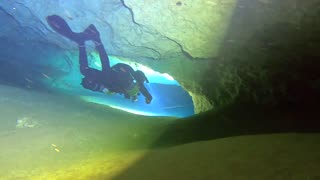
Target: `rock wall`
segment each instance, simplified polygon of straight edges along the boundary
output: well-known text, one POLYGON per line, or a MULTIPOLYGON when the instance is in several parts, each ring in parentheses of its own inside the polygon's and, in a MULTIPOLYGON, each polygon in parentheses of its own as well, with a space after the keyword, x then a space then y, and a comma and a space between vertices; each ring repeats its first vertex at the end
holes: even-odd
POLYGON ((215 57, 219 48, 219 46, 223 39, 226 31, 229 24, 229 20, 233 12, 236 1, 234 0, 226 0, 222 1, 218 0, 205 0, 201 1, 187 0, 177 1, 171 0, 165 0, 161 1, 153 0, 142 1, 136 0, 124 0, 125 5, 131 9, 134 20, 138 23, 151 29, 156 32, 160 33, 165 38, 167 38, 175 42, 180 46, 182 51, 195 58, 204 58, 215 57))
POLYGON ((286 0, 282 1, 268 0, 259 0, 255 1, 245 0, 240 0, 238 4, 224 43, 216 60, 211 62, 211 70, 206 72, 200 84, 212 84, 212 86, 207 86, 204 93, 212 103, 214 107, 223 107, 233 103, 262 105, 269 108, 274 107, 301 111, 313 109, 317 106, 317 102, 320 98, 320 74, 318 69, 320 69, 320 55, 318 50, 320 47, 320 23, 319 19, 320 15, 320 6, 319 1, 304 1, 286 0))
MULTIPOLYGON (((173 75, 192 96, 195 103, 196 112, 200 112, 223 107, 239 101, 262 104, 281 104, 289 101, 298 104, 304 99, 306 93, 312 94, 309 98, 315 97, 319 86, 318 62, 319 32, 319 3, 315 0, 306 1, 290 0, 279 1, 275 0, 199 0, 195 1, 187 0, 166 0, 160 1, 152 0, 138 1, 134 0, 50 1, 20 0, 1 0, 0 5, 0 22, 7 25, 0 28, 0 38, 12 41, 14 35, 15 46, 22 42, 39 43, 39 48, 48 43, 64 50, 73 51, 77 50, 76 44, 58 35, 45 23, 46 15, 57 14, 65 18, 73 29, 78 32, 84 29, 90 24, 95 24, 100 31, 102 39, 109 54, 130 59, 149 66, 156 70, 173 75), (299 87, 308 87, 303 89, 299 87)), ((1 57, 8 57, 15 53, 3 55, 2 51, 1 57)), ((0 43, 4 48, 7 43, 0 43)))
POLYGON ((52 43, 66 49, 75 48, 74 44, 55 34, 48 26, 45 21, 46 16, 53 14, 57 14, 66 19, 74 31, 81 31, 86 28, 89 24, 95 24, 101 32, 101 36, 110 54, 115 55, 119 55, 139 59, 143 58, 150 59, 158 59, 179 53, 185 53, 193 57, 206 58, 215 56, 223 37, 228 24, 228 19, 231 15, 233 6, 236 2, 232 0, 221 2, 217 0, 200 2, 192 1, 174 1, 170 0, 162 1, 148 0, 150 1, 116 0, 110 0, 104 1, 100 0, 86 1, 82 0, 78 1, 50 1, 4 0, 0 4, 3 11, 8 14, 19 24, 21 28, 30 28, 39 34, 38 35, 52 43))
POLYGON ((0 36, 5 37, 12 38, 12 34, 7 32, 11 29, 18 31, 15 35, 17 37, 22 34, 16 43, 28 40, 35 42, 40 42, 53 44, 63 49, 71 50, 78 50, 75 44, 57 34, 47 25, 45 20, 46 16, 53 14, 57 14, 66 19, 74 31, 79 32, 86 28, 90 24, 95 24, 100 31, 102 39, 109 54, 129 58, 135 61, 141 62, 163 72, 168 72, 172 74, 188 89, 192 88, 191 94, 199 94, 200 99, 205 99, 201 92, 194 92, 201 87, 193 78, 194 75, 200 76, 201 67, 193 69, 196 64, 190 60, 197 59, 204 59, 216 56, 218 51, 220 42, 222 42, 235 2, 234 0, 223 1, 168 1, 170 0, 160 2, 153 0, 146 1, 112 0, 103 1, 99 0, 89 1, 41 1, 13 0, 5 0, 0 2, 1 12, 6 15, 1 20, 9 18, 14 24, 9 26, 1 31, 0 36), (32 33, 27 33, 27 29, 32 33))

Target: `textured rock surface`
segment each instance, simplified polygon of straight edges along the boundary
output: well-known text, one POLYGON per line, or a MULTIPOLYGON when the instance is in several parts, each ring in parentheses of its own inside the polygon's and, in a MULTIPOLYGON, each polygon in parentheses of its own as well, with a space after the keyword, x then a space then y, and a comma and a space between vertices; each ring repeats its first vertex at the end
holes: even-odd
POLYGON ((64 2, 60 1, 56 2, 50 1, 48 2, 44 1, 40 2, 36 1, 25 1, 21 0, 17 1, 8 1, 1 2, 1 8, 19 23, 21 29, 30 28, 37 33, 37 37, 39 40, 42 36, 45 40, 67 49, 76 49, 75 44, 58 35, 49 28, 45 20, 46 16, 53 14, 57 14, 66 19, 74 31, 79 32, 85 29, 90 24, 95 24, 101 33, 101 36, 110 55, 119 55, 134 58, 144 58, 154 59, 159 57, 169 51, 172 52, 180 52, 178 45, 170 40, 164 38, 160 35, 136 24, 132 20, 132 16, 129 10, 119 0, 115 1, 88 1, 64 2))
POLYGON ((2 9, 18 22, 21 28, 29 28, 43 38, 64 48, 70 48, 72 44, 61 37, 56 35, 46 24, 45 17, 51 14, 57 14, 67 19, 71 27, 76 31, 81 31, 90 24, 95 24, 102 33, 102 37, 110 54, 136 58, 159 59, 177 53, 184 53, 193 57, 202 58, 214 57, 216 55, 229 23, 229 19, 232 13, 235 0, 221 1, 205 1, 201 2, 191 1, 174 1, 170 0, 162 1, 122 1, 118 0, 102 1, 97 0, 93 1, 61 2, 43 1, 42 2, 21 0, 13 1, 6 0, 1 3, 2 9))
MULTIPOLYGON (((64 49, 77 50, 75 44, 57 34, 50 29, 44 20, 46 16, 52 14, 58 14, 66 19, 74 31, 80 32, 90 24, 95 24, 100 31, 106 48, 110 55, 115 55, 124 57, 128 57, 136 61, 142 62, 154 68, 163 72, 169 72, 183 84, 194 96, 195 101, 199 102, 198 97, 201 101, 205 101, 204 105, 200 105, 199 112, 210 109, 209 102, 201 92, 194 92, 201 88, 197 81, 201 76, 203 71, 202 67, 194 68, 197 64, 189 60, 191 56, 204 58, 216 56, 219 44, 223 37, 228 22, 226 19, 230 16, 232 5, 232 1, 222 3, 205 1, 202 3, 197 3, 190 1, 177 2, 171 1, 165 1, 160 3, 155 1, 148 1, 142 5, 140 2, 113 0, 107 1, 103 1, 51 2, 26 1, 22 0, 12 1, 1 1, 1 11, 4 15, 4 20, 10 19, 10 26, 1 30, 1 36, 10 38, 15 37, 17 42, 22 42, 28 45, 27 41, 44 43, 48 42, 56 45, 64 49), (10 29, 16 30, 15 34, 9 33, 10 29), (152 59, 161 60, 160 63, 152 61, 152 59), (147 13, 154 14, 151 16, 145 14, 147 13), (25 32, 28 28, 30 32, 25 32), (198 79, 194 80, 195 75, 198 79)), ((23 57, 16 57, 17 60, 23 57)), ((40 59, 34 57, 30 59, 40 59)), ((41 57, 49 57, 45 55, 41 57)))
MULTIPOLYGON (((319 26, 320 7, 317 0, 304 1, 292 0, 277 1, 273 0, 236 0, 221 1, 217 0, 209 1, 204 0, 194 1, 189 0, 179 1, 165 0, 160 2, 155 0, 141 1, 127 0, 53 1, 2 0, 0 4, 1 24, 7 24, 0 29, 1 47, 5 48, 9 46, 15 47, 7 49, 19 49, 19 53, 1 51, 1 59, 23 59, 27 61, 34 58, 39 64, 39 58, 49 58, 48 51, 38 49, 34 51, 41 54, 34 54, 24 58, 24 52, 30 51, 29 43, 38 44, 37 47, 46 49, 48 43, 69 51, 78 50, 75 44, 53 32, 45 22, 45 16, 52 14, 58 14, 65 18, 75 31, 81 31, 90 24, 95 24, 101 32, 101 36, 110 55, 122 56, 147 65, 161 72, 166 72, 172 75, 190 92, 195 102, 196 112, 205 111, 212 108, 217 109, 241 100, 247 103, 255 103, 269 105, 285 104, 289 102, 296 105, 305 100, 309 103, 318 97, 317 92, 319 88, 319 74, 317 70, 319 66, 319 26)), ((67 52, 65 57, 70 57, 67 52)))
POLYGON ((204 89, 207 96, 215 107, 219 107, 236 102, 249 103, 263 105, 270 107, 281 107, 286 109, 295 108, 300 111, 316 107, 317 101, 320 97, 319 93, 320 85, 319 87, 320 74, 318 70, 320 67, 320 55, 317 49, 320 47, 319 38, 320 23, 319 19, 320 13, 320 5, 318 1, 310 1, 306 2, 298 1, 254 1, 244 0, 239 2, 227 34, 225 43, 216 61, 212 61, 210 66, 212 69, 206 72, 201 84, 213 84, 204 89))
POLYGON ((178 43, 181 46, 182 50, 191 56, 197 58, 204 58, 215 57, 219 49, 219 46, 223 39, 229 23, 236 1, 234 0, 226 0, 222 1, 218 0, 205 0, 201 1, 187 0, 178 1, 168 0, 159 1, 155 0, 142 1, 138 0, 124 0, 125 4, 132 10, 134 19, 138 23, 151 29, 161 34, 166 38, 178 43))

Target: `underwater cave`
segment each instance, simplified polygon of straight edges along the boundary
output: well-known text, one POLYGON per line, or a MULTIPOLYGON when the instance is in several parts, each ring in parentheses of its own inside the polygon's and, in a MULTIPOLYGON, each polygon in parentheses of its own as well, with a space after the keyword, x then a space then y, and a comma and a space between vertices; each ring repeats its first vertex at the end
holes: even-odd
MULTIPOLYGON (((320 124, 318 111, 320 96, 320 3, 316 0, 303 1, 295 0, 202 0, 164 1, 115 0, 69 1, 1 0, 0 5, 0 92, 0 179, 160 179, 315 179, 320 177, 316 167, 320 167, 320 124), (148 80, 144 85, 153 98, 150 104, 146 103, 144 95, 139 92, 136 103, 124 97, 123 93, 102 93, 84 88, 79 59, 80 45, 60 34, 48 24, 47 16, 57 15, 63 18, 75 33, 81 33, 92 24, 98 29, 111 66, 121 63, 129 65, 134 71, 143 71, 148 80)), ((89 41, 85 43, 89 67, 98 70, 103 70, 95 42, 89 41)))

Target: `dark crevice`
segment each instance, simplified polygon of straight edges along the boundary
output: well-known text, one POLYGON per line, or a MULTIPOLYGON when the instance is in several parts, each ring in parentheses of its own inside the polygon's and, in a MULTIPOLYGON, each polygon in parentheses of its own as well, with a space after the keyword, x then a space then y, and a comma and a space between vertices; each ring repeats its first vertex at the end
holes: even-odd
POLYGON ((133 23, 139 26, 143 26, 142 25, 136 22, 134 18, 134 13, 132 9, 125 4, 124 0, 120 0, 120 1, 124 7, 128 9, 131 15, 132 21, 133 23))
MULTIPOLYGON (((157 54, 157 55, 160 60, 161 56, 161 52, 160 54, 157 50, 150 47, 142 46, 136 46, 131 43, 127 40, 126 40, 129 45, 133 47, 142 48, 144 48, 150 50, 156 54, 157 54)), ((151 58, 154 59, 158 59, 156 58, 151 58)))
MULTIPOLYGON (((124 0, 120 0, 123 6, 127 9, 128 9, 131 15, 132 22, 138 26, 142 29, 147 33, 154 34, 159 34, 154 32, 155 31, 150 30, 150 28, 144 26, 144 25, 137 23, 134 17, 134 13, 132 9, 133 8, 128 7, 125 3, 124 0)), ((161 58, 161 52, 160 54, 157 50, 150 47, 142 46, 135 46, 128 41, 127 41, 131 46, 136 47, 140 47, 148 49, 156 53, 157 55, 158 53, 158 58, 161 58)), ((151 57, 151 59, 157 59, 152 57, 151 57)))
MULTIPOLYGON (((22 3, 16 2, 16 4, 18 4, 25 8, 29 12, 33 19, 34 19, 39 23, 42 25, 37 27, 41 27, 43 28, 49 32, 51 32, 51 30, 47 28, 47 27, 38 17, 37 19, 37 15, 36 17, 29 8, 22 3)), ((34 30, 33 31, 39 34, 42 38, 42 39, 46 40, 46 36, 39 28, 33 29, 32 27, 30 28, 34 30)))
MULTIPOLYGON (((141 24, 137 23, 135 19, 134 18, 134 13, 132 9, 133 8, 128 7, 125 3, 124 0, 121 0, 121 4, 122 3, 124 7, 128 9, 131 15, 132 21, 135 24, 142 28, 147 32, 149 32, 147 33, 154 32, 150 34, 155 34, 159 35, 164 38, 170 41, 176 43, 174 44, 178 45, 181 51, 185 57, 186 57, 190 60, 197 59, 198 61, 198 58, 194 58, 191 54, 184 50, 183 46, 175 40, 166 36, 165 36, 160 33, 154 30, 152 31, 151 32, 150 28, 148 28, 141 24)), ((147 49, 151 49, 153 48, 149 48, 147 49)), ((161 56, 162 55, 158 56, 161 57, 161 56)))
POLYGON ((17 19, 15 19, 15 17, 6 11, 4 8, 0 6, 0 10, 10 18, 19 26, 21 27, 21 25, 17 19))

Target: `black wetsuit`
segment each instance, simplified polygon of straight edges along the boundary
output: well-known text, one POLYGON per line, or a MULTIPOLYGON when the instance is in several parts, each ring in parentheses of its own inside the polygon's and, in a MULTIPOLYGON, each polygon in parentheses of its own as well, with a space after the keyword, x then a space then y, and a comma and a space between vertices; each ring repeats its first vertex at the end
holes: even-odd
POLYGON ((111 67, 108 56, 102 44, 99 44, 95 47, 99 54, 102 67, 102 71, 89 67, 88 64, 86 50, 85 46, 79 46, 79 54, 80 72, 85 76, 81 83, 84 88, 89 89, 93 91, 103 91, 106 87, 109 91, 117 93, 124 94, 126 98, 130 98, 128 91, 137 83, 140 91, 148 100, 152 101, 152 96, 145 87, 144 84, 145 81, 149 82, 148 81, 143 72, 139 71, 134 71, 132 67, 126 64, 119 63, 111 67))
POLYGON ((100 34, 94 26, 95 25, 90 25, 84 32, 78 33, 73 32, 65 20, 61 17, 57 15, 51 15, 46 18, 48 23, 55 31, 64 36, 75 42, 79 44, 79 55, 80 71, 84 76, 81 83, 84 88, 89 89, 93 91, 97 91, 104 92, 108 89, 108 91, 117 93, 124 94, 126 98, 131 98, 135 99, 139 91, 146 97, 146 103, 150 103, 152 99, 151 95, 145 87, 144 82, 148 82, 147 78, 142 71, 134 71, 128 64, 119 63, 111 67, 108 56, 101 41, 99 34, 100 34), (88 62, 85 44, 86 40, 92 40, 95 44, 95 48, 99 54, 102 67, 102 71, 89 67, 88 62))

